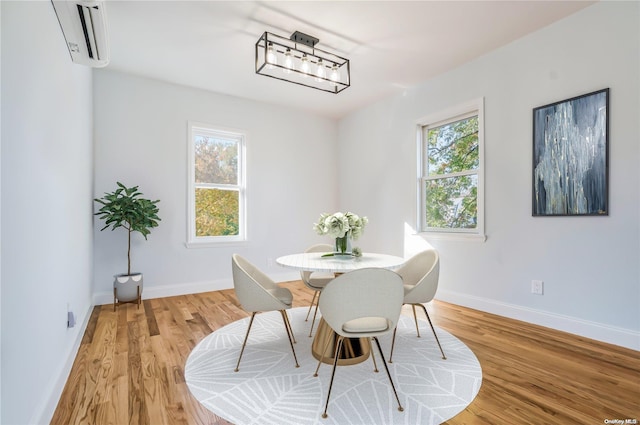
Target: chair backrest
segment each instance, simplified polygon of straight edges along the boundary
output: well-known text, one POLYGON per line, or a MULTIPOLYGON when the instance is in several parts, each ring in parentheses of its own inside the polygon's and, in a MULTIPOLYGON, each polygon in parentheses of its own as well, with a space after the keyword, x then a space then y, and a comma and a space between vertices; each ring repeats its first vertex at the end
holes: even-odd
POLYGON ((328 284, 323 290, 319 303, 319 307, 324 319, 334 331, 343 336, 365 336, 364 334, 356 335, 343 333, 342 324, 355 319, 380 317, 387 319, 388 327, 385 331, 371 333, 375 335, 381 335, 394 329, 398 321, 403 302, 403 287, 401 277, 396 273, 387 269, 375 268, 362 268, 339 276, 328 284))
POLYGON ((271 293, 278 288, 278 285, 265 274, 243 257, 237 254, 232 254, 232 268, 234 287, 237 297, 243 309, 249 312, 279 310, 284 308, 282 302, 271 293))
MULTIPOLYGON (((331 244, 317 244, 311 246, 305 250, 305 253, 309 253, 318 252, 328 253, 333 252, 334 248, 331 244)), ((310 276, 313 273, 310 271, 300 271, 301 278, 304 282, 308 284, 310 276)))
POLYGON ((405 303, 425 303, 431 301, 434 297, 437 290, 439 277, 439 256, 437 250, 426 250, 416 254, 409 259, 403 266, 395 271, 402 277, 404 285, 414 286, 405 293, 405 303))

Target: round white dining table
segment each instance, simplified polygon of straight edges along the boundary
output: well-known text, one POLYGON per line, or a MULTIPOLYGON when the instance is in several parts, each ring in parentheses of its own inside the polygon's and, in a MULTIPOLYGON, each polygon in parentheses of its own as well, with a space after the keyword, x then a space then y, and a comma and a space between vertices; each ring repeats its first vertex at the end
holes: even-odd
POLYGON ((302 253, 288 255, 277 258, 276 262, 282 266, 299 270, 344 273, 358 269, 372 267, 379 268, 394 269, 400 267, 406 260, 402 257, 385 254, 373 253, 365 253, 359 257, 355 257, 348 255, 322 256, 326 254, 316 252, 302 253))
MULTIPOLYGON (((339 274, 363 268, 382 268, 394 270, 404 264, 406 260, 402 257, 376 253, 365 253, 359 257, 341 255, 325 257, 323 253, 313 252, 311 253, 301 253, 288 255, 277 258, 276 262, 281 266, 303 271, 310 271, 331 272, 339 274)), ((321 317, 311 348, 312 354, 316 359, 329 364, 333 364, 337 342, 337 335, 321 317)), ((364 361, 369 357, 371 350, 370 343, 367 338, 349 338, 344 341, 343 349, 338 355, 338 365, 356 364, 364 361)))

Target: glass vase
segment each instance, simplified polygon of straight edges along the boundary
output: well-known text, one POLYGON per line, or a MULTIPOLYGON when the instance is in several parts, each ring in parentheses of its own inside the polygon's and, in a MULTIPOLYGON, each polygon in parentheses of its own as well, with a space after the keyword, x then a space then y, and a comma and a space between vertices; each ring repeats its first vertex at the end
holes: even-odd
POLYGON ((351 235, 347 233, 344 237, 339 237, 335 239, 335 244, 334 255, 340 255, 351 256, 352 252, 351 235))

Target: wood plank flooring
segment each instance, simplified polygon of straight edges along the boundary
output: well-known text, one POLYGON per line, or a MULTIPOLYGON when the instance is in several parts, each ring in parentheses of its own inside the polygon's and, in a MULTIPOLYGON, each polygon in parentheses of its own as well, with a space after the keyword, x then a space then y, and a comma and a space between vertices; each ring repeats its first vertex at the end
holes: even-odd
MULTIPOLYGON (((120 305, 115 313, 112 305, 95 306, 69 378, 51 422, 56 425, 193 424, 230 425, 204 408, 191 396, 184 379, 184 366, 189 353, 200 340, 217 329, 247 315, 239 306, 232 289, 214 292, 147 300, 138 308, 133 304, 120 305)), ((483 383, 477 398, 462 412, 445 423, 454 425, 476 424, 604 424, 606 419, 640 419, 640 352, 602 343, 568 334, 441 302, 435 301, 427 305, 435 325, 451 333, 467 344, 479 359, 483 372, 483 383)), ((283 283, 294 293, 294 306, 308 306, 313 294, 299 281, 283 283)), ((402 313, 411 315, 411 309, 406 306, 402 313)))

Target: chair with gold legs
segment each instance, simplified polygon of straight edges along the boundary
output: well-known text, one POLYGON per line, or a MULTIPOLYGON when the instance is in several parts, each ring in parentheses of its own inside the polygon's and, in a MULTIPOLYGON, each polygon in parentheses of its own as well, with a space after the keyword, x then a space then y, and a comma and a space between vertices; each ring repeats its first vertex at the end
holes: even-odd
MULTIPOLYGON (((318 304, 322 289, 332 280, 335 278, 335 274, 331 272, 322 272, 300 271, 302 282, 310 289, 314 291, 314 293, 305 321, 308 321, 309 315, 315 304, 315 308, 309 335, 310 338, 312 335, 318 309, 318 304)), ((317 244, 308 248, 305 252, 308 253, 327 253, 332 252, 334 246, 327 244, 317 244)))
POLYGON ((232 268, 235 293, 243 309, 251 314, 250 320, 235 370, 238 373, 240 363, 255 316, 258 312, 280 311, 291 347, 296 367, 299 367, 293 344, 295 339, 287 314, 285 310, 291 308, 293 297, 289 289, 281 287, 247 260, 237 254, 232 255, 232 268))
MULTIPOLYGON (((430 325, 435 338, 442 355, 442 360, 446 358, 427 310, 424 304, 430 302, 434 297, 438 287, 439 271, 439 256, 437 250, 427 250, 417 253, 407 261, 403 266, 395 271, 402 277, 404 286, 404 295, 403 304, 411 304, 418 338, 420 334, 416 312, 416 306, 421 307, 425 314, 430 325)), ((397 329, 394 329, 391 351, 389 361, 392 364, 392 359, 397 329)))
MULTIPOLYGON (((324 411, 322 417, 326 418, 340 350, 344 347, 344 338, 366 338, 371 346, 371 338, 375 341, 397 402, 399 412, 404 410, 401 404, 379 342, 378 337, 391 332, 397 325, 403 301, 403 289, 401 276, 389 270, 378 268, 364 268, 338 276, 323 289, 319 307, 324 320, 337 334, 337 342, 335 347, 333 367, 324 411)), ((324 359, 320 358, 314 377, 317 376, 320 366, 324 359)), ((324 351, 326 351, 333 337, 327 338, 324 351)), ((371 350, 375 370, 377 373, 377 366, 371 350)))

